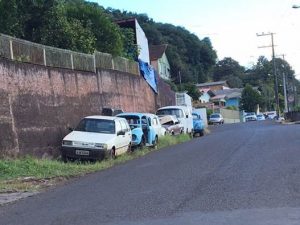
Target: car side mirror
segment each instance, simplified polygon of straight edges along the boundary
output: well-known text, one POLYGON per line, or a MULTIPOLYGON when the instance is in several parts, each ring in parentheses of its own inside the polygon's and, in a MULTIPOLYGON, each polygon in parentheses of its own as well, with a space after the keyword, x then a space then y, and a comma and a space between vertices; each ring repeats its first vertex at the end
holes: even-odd
POLYGON ((179 121, 177 121, 176 120, 175 125, 179 124, 179 121))
POLYGON ((120 136, 125 135, 125 131, 119 131, 117 134, 117 136, 120 136))
POLYGON ((68 127, 68 131, 72 132, 73 130, 74 132, 74 128, 70 127, 68 127))

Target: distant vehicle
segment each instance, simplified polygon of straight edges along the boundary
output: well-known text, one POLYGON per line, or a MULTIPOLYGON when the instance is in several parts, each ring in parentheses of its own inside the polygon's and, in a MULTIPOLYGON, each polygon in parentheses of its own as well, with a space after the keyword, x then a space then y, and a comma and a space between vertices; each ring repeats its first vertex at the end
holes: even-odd
POLYGON ((176 117, 176 116, 171 115, 167 115, 159 118, 162 125, 166 130, 168 134, 172 135, 176 135, 180 134, 184 132, 184 128, 182 124, 180 122, 176 117))
POLYGON ((131 136, 132 134, 129 126, 126 120, 122 118, 102 116, 90 116, 82 119, 79 123, 77 127, 63 139, 62 144, 62 158, 65 162, 69 159, 102 159, 106 156, 110 156, 111 158, 115 158, 116 156, 131 150, 131 136))
POLYGON ((272 111, 270 112, 266 112, 267 119, 271 119, 272 120, 276 118, 277 116, 277 115, 276 111, 272 111))
POLYGON ((145 146, 151 146, 156 147, 158 143, 158 134, 155 130, 155 128, 152 124, 152 116, 149 116, 149 114, 139 113, 122 113, 117 115, 117 117, 120 117, 126 119, 129 125, 132 132, 132 145, 133 147, 137 147, 137 146, 141 148, 145 146))
POLYGON ((245 120, 246 122, 251 121, 257 121, 257 117, 255 112, 249 112, 245 114, 245 120))
POLYGON ((258 114, 257 117, 257 121, 264 121, 265 120, 265 116, 262 114, 258 114))
POLYGON ((199 134, 199 136, 203 136, 204 134, 204 127, 205 129, 204 123, 201 117, 201 115, 195 112, 192 113, 193 119, 193 125, 194 135, 199 134))
POLYGON ((163 107, 157 110, 156 116, 157 114, 159 117, 167 115, 173 115, 177 117, 177 118, 183 126, 184 128, 184 133, 194 134, 193 133, 193 120, 190 107, 184 106, 166 106, 168 107, 163 107))
POLYGON ((224 120, 223 116, 219 113, 214 113, 210 115, 209 120, 209 124, 224 124, 224 120))

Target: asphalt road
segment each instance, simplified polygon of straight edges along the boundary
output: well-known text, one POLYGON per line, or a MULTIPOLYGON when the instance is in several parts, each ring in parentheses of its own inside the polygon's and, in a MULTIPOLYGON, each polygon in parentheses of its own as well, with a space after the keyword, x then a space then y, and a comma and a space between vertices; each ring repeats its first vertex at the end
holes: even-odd
POLYGON ((84 177, 57 188, 0 208, 0 225, 57 225, 61 224, 80 225, 100 224, 119 225, 166 225, 185 225, 194 224, 207 225, 222 224, 231 225, 274 224, 283 225, 300 224, 300 125, 281 125, 268 121, 264 122, 253 122, 241 124, 214 126, 211 134, 180 145, 152 153, 144 157, 113 168, 84 177))

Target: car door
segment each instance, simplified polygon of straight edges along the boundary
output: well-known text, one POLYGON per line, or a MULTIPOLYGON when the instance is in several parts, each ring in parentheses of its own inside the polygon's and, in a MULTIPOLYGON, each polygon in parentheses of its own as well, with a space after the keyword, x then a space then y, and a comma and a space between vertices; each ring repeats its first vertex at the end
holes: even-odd
POLYGON ((125 148, 126 149, 130 141, 128 140, 131 138, 130 134, 128 130, 128 128, 124 119, 123 119, 121 120, 120 121, 121 127, 121 131, 124 132, 124 135, 120 135, 119 137, 120 137, 121 148, 125 148))
POLYGON ((123 135, 118 135, 118 133, 122 131, 122 127, 120 121, 121 120, 117 120, 115 121, 116 131, 116 135, 117 135, 115 140, 116 140, 114 144, 117 152, 118 152, 121 147, 122 147, 123 143, 122 143, 124 138, 123 135))
POLYGON ((153 126, 152 127, 152 122, 151 117, 149 117, 147 118, 148 132, 148 136, 149 144, 152 145, 155 141, 155 139, 157 134, 153 126))
POLYGON ((160 125, 158 121, 158 118, 154 117, 152 117, 151 121, 152 123, 151 124, 156 134, 159 136, 161 135, 161 127, 158 125, 160 125))

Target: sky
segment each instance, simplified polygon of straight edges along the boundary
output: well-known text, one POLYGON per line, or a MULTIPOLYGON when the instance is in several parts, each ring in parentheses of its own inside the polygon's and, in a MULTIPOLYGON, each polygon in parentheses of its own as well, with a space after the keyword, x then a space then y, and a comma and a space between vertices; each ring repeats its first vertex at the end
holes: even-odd
POLYGON ((270 32, 274 33, 275 54, 280 57, 285 54, 285 59, 293 68, 298 79, 300 79, 300 9, 292 9, 293 5, 300 5, 300 0, 253 0, 249 1, 243 0, 89 0, 93 2, 97 2, 105 8, 109 7, 139 13, 145 13, 156 22, 169 23, 178 26, 182 26, 202 39, 206 36, 210 38, 213 46, 217 53, 219 61, 226 57, 230 57, 239 62, 240 65, 248 67, 256 63, 257 59, 261 54, 271 60, 272 48, 258 48, 259 46, 271 46, 271 37, 267 36, 257 37, 257 34, 266 33, 270 32))

